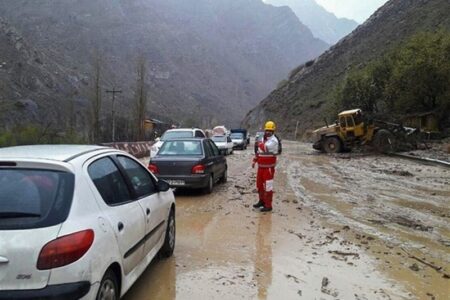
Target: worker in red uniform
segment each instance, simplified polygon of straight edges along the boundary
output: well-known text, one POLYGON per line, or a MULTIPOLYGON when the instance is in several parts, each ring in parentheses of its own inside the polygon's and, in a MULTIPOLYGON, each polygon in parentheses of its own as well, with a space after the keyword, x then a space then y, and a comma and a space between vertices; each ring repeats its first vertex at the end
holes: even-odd
POLYGON ((260 211, 265 212, 272 211, 273 186, 273 182, 278 151, 278 140, 274 134, 276 127, 275 123, 272 120, 265 123, 264 128, 265 132, 263 140, 258 145, 258 150, 253 161, 252 167, 258 164, 257 178, 256 183, 259 196, 259 201, 252 206, 255 208, 260 208, 260 211))

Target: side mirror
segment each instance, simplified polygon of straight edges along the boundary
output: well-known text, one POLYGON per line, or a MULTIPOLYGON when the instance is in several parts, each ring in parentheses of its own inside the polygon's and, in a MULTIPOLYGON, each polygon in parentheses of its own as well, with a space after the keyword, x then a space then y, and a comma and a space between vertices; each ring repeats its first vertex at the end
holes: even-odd
POLYGON ((226 149, 220 149, 220 155, 225 156, 226 154, 226 149))
POLYGON ((157 187, 159 192, 165 192, 169 190, 170 188, 170 186, 166 181, 162 180, 158 180, 157 187))
POLYGON ((159 142, 160 141, 160 137, 157 137, 155 140, 155 142, 159 142))

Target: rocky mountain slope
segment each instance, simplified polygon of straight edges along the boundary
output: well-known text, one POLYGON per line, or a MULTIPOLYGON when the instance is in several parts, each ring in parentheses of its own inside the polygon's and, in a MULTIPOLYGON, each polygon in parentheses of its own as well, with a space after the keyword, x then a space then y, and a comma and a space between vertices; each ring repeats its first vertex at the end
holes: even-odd
POLYGON ((330 44, 334 44, 355 29, 359 25, 356 21, 345 18, 337 18, 334 14, 329 12, 321 6, 314 0, 265 0, 266 3, 271 4, 278 7, 283 6, 287 6, 291 8, 298 17, 302 23, 306 25, 312 32, 314 36, 330 44))
POLYGON ((64 122, 64 116, 69 104, 65 99, 76 99, 78 87, 73 81, 73 74, 68 70, 55 62, 45 54, 32 47, 27 40, 20 35, 14 28, 0 17, 0 118, 2 122, 2 131, 19 119, 25 123, 38 123, 44 126, 64 122), (53 109, 48 109, 51 105, 53 109))
POLYGON ((291 72, 289 78, 273 91, 256 107, 249 112, 243 121, 243 125, 254 129, 259 128, 264 121, 270 118, 277 122, 280 130, 287 137, 292 138, 298 121, 300 134, 306 130, 324 124, 323 117, 335 115, 336 109, 333 105, 333 94, 335 87, 344 80, 349 71, 361 68, 366 65, 372 60, 380 57, 390 49, 417 32, 427 30, 436 30, 441 27, 450 29, 450 6, 448 0, 390 0, 370 17, 366 22, 319 57, 298 67, 291 72))
MULTIPOLYGON (((0 14, 22 34, 33 46, 55 62, 77 74, 74 80, 78 85, 85 81, 92 85, 92 63, 97 56, 101 59, 103 72, 103 88, 110 88, 114 85, 123 90, 119 105, 122 112, 130 111, 136 87, 136 76, 137 62, 141 57, 147 62, 148 74, 146 82, 149 92, 149 114, 168 117, 183 124, 194 123, 200 126, 207 126, 211 123, 238 124, 245 112, 258 103, 293 66, 312 58, 323 52, 329 46, 324 42, 315 38, 307 27, 301 24, 289 8, 275 8, 258 0, 237 0, 233 1, 209 0, 77 0, 38 0, 34 1, 20 0, 2 0, 0 4, 0 14)), ((87 99, 91 86, 80 89, 81 94, 87 99)))

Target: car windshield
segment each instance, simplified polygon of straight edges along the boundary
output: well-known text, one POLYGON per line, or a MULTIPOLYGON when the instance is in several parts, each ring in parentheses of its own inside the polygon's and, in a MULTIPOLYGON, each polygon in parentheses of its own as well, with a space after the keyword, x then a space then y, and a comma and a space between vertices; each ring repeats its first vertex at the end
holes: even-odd
POLYGON ((189 138, 193 137, 193 131, 169 131, 165 133, 164 133, 162 137, 161 138, 162 141, 173 139, 182 138, 189 138))
POLYGON ((198 156, 202 155, 201 141, 181 141, 178 140, 174 141, 166 141, 162 146, 157 155, 164 156, 198 156))
POLYGON ((211 139, 215 142, 226 142, 226 137, 224 136, 213 136, 211 139))
POLYGON ((63 216, 65 208, 70 207, 71 197, 73 190, 73 174, 56 171, 23 169, 0 169, 0 228, 21 228, 32 223, 44 222, 46 220, 58 225, 58 219, 64 219, 67 215, 63 216), (19 227, 14 226, 19 224, 19 227))
POLYGON ((243 139, 243 133, 233 133, 229 136, 233 139, 243 139))

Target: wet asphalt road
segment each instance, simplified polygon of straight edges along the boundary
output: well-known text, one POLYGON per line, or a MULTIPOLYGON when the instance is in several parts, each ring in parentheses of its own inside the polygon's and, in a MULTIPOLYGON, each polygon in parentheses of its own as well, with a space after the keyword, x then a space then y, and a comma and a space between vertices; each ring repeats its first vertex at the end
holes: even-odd
POLYGON ((250 207, 258 198, 254 192, 255 170, 251 169, 252 150, 238 151, 228 157, 229 181, 225 184, 218 184, 212 195, 204 195, 200 192, 180 191, 176 193, 177 207, 177 242, 174 257, 164 260, 155 260, 125 296, 126 300, 139 299, 372 299, 446 299, 450 293, 450 281, 446 276, 450 271, 450 227, 449 222, 450 172, 443 168, 419 165, 394 158, 346 154, 341 156, 317 155, 308 144, 284 142, 284 151, 276 171, 274 205, 274 213, 261 213, 250 207), (425 263, 442 268, 438 272, 425 263))

